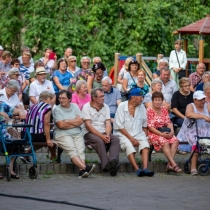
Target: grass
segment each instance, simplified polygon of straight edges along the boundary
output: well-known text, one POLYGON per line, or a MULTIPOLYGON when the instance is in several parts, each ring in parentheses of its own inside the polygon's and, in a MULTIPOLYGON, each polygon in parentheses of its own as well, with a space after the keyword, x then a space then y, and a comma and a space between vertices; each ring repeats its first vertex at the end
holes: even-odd
POLYGON ((47 171, 43 174, 48 175, 54 175, 54 172, 50 171, 47 171))

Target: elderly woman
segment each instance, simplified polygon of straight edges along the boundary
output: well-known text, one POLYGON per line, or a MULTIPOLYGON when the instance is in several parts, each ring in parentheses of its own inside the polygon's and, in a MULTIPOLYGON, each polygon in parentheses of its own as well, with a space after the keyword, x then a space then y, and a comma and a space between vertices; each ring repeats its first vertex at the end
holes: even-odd
POLYGON ((83 106, 87 103, 90 102, 91 98, 91 97, 87 92, 87 85, 86 81, 82 80, 78 80, 76 84, 76 92, 72 94, 72 98, 71 102, 77 104, 80 110, 82 110, 83 106))
POLYGON ((76 82, 79 80, 85 80, 87 83, 88 93, 92 92, 91 91, 94 77, 94 74, 91 68, 90 69, 90 65, 91 59, 88 57, 86 56, 81 59, 81 69, 77 71, 74 75, 74 81, 73 79, 68 89, 69 91, 73 93, 75 90, 76 82))
POLYGON ((125 74, 128 70, 128 66, 131 60, 132 62, 133 58, 134 57, 130 57, 126 58, 125 62, 118 75, 117 81, 118 85, 117 83, 117 87, 121 92, 122 88, 123 80, 125 74))
MULTIPOLYGON (((25 118, 25 112, 22 110, 12 107, 11 107, 5 103, 4 102, 0 102, 0 124, 7 123, 10 119, 11 118, 15 115, 15 116, 19 116, 20 120, 26 119, 25 118)), ((14 157, 10 159, 10 166, 11 174, 11 178, 15 179, 19 179, 19 176, 14 172, 13 168, 15 157, 14 157)), ((13 134, 13 131, 8 129, 8 133, 11 134, 13 134)), ((3 179, 3 177, 0 173, 0 179, 3 179)))
POLYGON ((186 70, 187 60, 186 52, 181 49, 182 47, 182 41, 180 40, 178 40, 174 42, 175 46, 175 50, 171 51, 169 59, 169 67, 171 71, 171 75, 174 81, 178 84, 179 80, 179 72, 183 70, 184 71, 186 70))
POLYGON ((19 84, 18 84, 17 80, 12 79, 10 80, 9 80, 5 88, 1 90, 0 91, 0 101, 2 101, 11 107, 19 107, 17 106, 21 105, 21 103, 16 93, 17 93, 17 92, 20 88, 19 84))
MULTIPOLYGON (((155 92, 161 92, 162 90, 162 82, 158 79, 156 79, 152 81, 151 84, 151 92, 147 93, 144 98, 144 101, 143 102, 146 108, 152 107, 152 94, 155 92)), ((169 109, 169 106, 165 100, 163 100, 162 106, 167 109, 169 109)))
POLYGON ((146 74, 144 70, 140 69, 141 70, 138 70, 136 74, 137 76, 137 87, 139 87, 143 92, 143 96, 144 96, 149 92, 149 88, 147 84, 145 84, 145 82, 146 74))
MULTIPOLYGON (((49 91, 42 91, 40 95, 39 96, 39 102, 31 107, 27 115, 26 120, 26 124, 32 124, 35 126, 30 128, 30 132, 32 137, 33 142, 45 142, 48 147, 51 154, 51 158, 53 162, 56 158, 56 151, 52 141, 53 137, 52 133, 50 131, 50 121, 52 112, 52 108, 54 105, 55 98, 55 94, 54 94, 49 91)), ((29 157, 21 157, 21 160, 26 163, 30 163, 29 157)), ((41 148, 43 146, 38 146, 34 147, 35 151, 41 148)), ((29 148, 26 153, 31 153, 31 149, 29 148)))
POLYGON ((94 73, 94 78, 92 86, 92 88, 101 88, 102 86, 102 81, 104 72, 106 69, 103 63, 101 62, 94 64, 92 68, 92 69, 94 73))
MULTIPOLYGON (((195 122, 189 129, 188 127, 189 123, 190 125, 192 121, 191 119, 196 119, 197 125, 199 129, 198 130, 198 136, 203 137, 209 137, 210 135, 210 108, 205 101, 206 96, 205 95, 203 91, 195 91, 193 95, 193 103, 187 105, 186 111, 185 116, 186 114, 186 117, 180 130, 177 137, 180 141, 188 141, 189 143, 192 147, 192 151, 196 148, 196 144, 197 138, 194 137, 197 136, 195 122)), ((197 149, 191 160, 191 174, 193 175, 197 175, 197 171, 196 166, 198 158, 199 154, 198 156, 197 149)))
POLYGON ((85 149, 84 140, 83 136, 81 132, 80 126, 83 122, 81 113, 77 105, 72 103, 70 103, 71 98, 71 94, 69 91, 63 90, 59 92, 59 97, 60 105, 59 105, 54 109, 53 114, 55 122, 55 138, 54 142, 61 148, 64 150, 66 150, 70 157, 72 162, 80 169, 79 174, 79 178, 81 178, 88 177, 94 169, 95 165, 90 166, 86 166, 85 163, 85 149))
MULTIPOLYGON (((179 127, 181 127, 185 118, 185 113, 187 105, 193 102, 193 93, 194 92, 190 91, 190 81, 188 78, 184 77, 180 79, 179 82, 180 89, 174 93, 172 98, 171 105, 172 113, 176 116, 174 117, 173 118, 173 123, 177 125, 179 127)), ((179 145, 178 150, 177 152, 180 154, 186 154, 186 152, 190 152, 191 148, 189 145, 179 145)))
POLYGON ((203 88, 205 96, 206 96, 205 100, 208 106, 209 104, 210 106, 210 82, 206 82, 208 83, 205 83, 203 88))
POLYGON ((196 86, 196 91, 197 91, 199 90, 204 91, 203 88, 204 84, 208 82, 210 82, 210 72, 208 71, 204 72, 204 73, 202 77, 202 81, 204 81, 196 86))
POLYGON ((159 150, 162 149, 164 154, 168 160, 169 161, 166 168, 166 171, 172 171, 176 173, 178 173, 182 171, 177 165, 174 160, 174 157, 176 153, 178 145, 178 140, 174 135, 173 125, 172 124, 169 117, 168 110, 162 107, 163 99, 163 94, 160 92, 154 92, 152 95, 152 107, 148 108, 147 111, 148 123, 148 127, 149 131, 148 134, 150 141, 154 146, 155 150, 159 150))
MULTIPOLYGON (((34 81, 36 80, 36 69, 42 67, 44 67, 44 63, 40 60, 36 60, 38 61, 35 61, 34 66, 34 71, 30 73, 30 77, 29 80, 30 84, 34 81)), ((50 75, 48 72, 46 76, 48 77, 46 77, 48 81, 49 79, 50 81, 50 75)))
POLYGON ((168 60, 166 59, 160 59, 158 63, 157 71, 153 73, 152 78, 153 76, 153 79, 159 78, 160 76, 160 70, 163 68, 168 68, 169 66, 168 60))
POLYGON ((134 86, 136 86, 137 80, 137 74, 136 74, 138 69, 139 69, 140 66, 138 62, 139 61, 133 60, 131 61, 130 62, 128 68, 128 72, 125 73, 123 80, 123 90, 125 91, 129 90, 134 86))
POLYGON ((63 58, 62 58, 58 60, 58 70, 54 71, 53 76, 53 86, 55 91, 56 97, 56 105, 60 104, 59 103, 58 97, 59 93, 59 91, 67 89, 70 84, 70 80, 72 77, 71 72, 70 74, 67 70, 67 63, 65 59, 63 58))
POLYGON ((67 70, 69 72, 73 75, 71 76, 74 77, 75 72, 80 69, 77 67, 77 60, 76 56, 69 56, 67 60, 68 65, 67 70))

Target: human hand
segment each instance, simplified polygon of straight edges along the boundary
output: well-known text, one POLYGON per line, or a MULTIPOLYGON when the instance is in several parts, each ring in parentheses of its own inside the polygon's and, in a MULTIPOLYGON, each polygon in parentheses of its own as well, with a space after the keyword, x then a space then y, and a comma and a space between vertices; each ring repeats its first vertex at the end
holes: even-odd
POLYGON ((130 139, 132 144, 133 144, 134 147, 138 147, 140 143, 139 142, 139 141, 132 137, 132 139, 130 139))
POLYGON ((8 114, 4 113, 5 112, 0 112, 0 115, 4 117, 4 118, 8 120, 9 118, 8 114))
POLYGON ((207 122, 210 123, 210 117, 206 116, 205 115, 203 119, 207 122))
POLYGON ((161 136, 168 139, 171 138, 171 134, 170 136, 169 133, 165 132, 163 132, 161 136))
POLYGON ((26 118, 26 111, 24 110, 19 110, 19 114, 20 120, 22 120, 26 118))
POLYGON ((47 141, 46 143, 48 147, 53 147, 54 145, 54 143, 50 140, 51 141, 47 141))
POLYGON ((110 143, 110 136, 106 134, 101 134, 100 138, 104 141, 105 144, 110 143))

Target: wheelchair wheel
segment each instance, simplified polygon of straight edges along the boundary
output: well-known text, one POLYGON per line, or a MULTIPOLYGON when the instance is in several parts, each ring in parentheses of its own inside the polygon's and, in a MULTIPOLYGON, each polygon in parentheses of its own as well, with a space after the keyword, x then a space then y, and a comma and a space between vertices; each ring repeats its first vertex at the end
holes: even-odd
POLYGON ((204 164, 200 164, 198 168, 198 172, 201 176, 205 176, 209 174, 210 170, 207 164, 203 163, 204 164))
POLYGON ((38 171, 36 167, 35 166, 31 166, 29 169, 29 177, 32 179, 36 179, 38 175, 38 171))
POLYGON ((191 172, 190 167, 190 163, 186 162, 184 166, 184 171, 186 174, 190 174, 191 172))
POLYGON ((10 181, 11 177, 11 171, 9 166, 6 167, 7 181, 10 181))

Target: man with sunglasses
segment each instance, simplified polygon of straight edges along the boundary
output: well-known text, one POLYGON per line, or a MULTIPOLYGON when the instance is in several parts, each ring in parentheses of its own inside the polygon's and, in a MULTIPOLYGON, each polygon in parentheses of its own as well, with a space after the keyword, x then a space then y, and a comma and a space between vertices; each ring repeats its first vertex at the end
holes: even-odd
POLYGON ((82 130, 84 135, 85 142, 90 145, 91 145, 98 155, 101 161, 101 166, 103 171, 106 172, 110 171, 110 176, 116 176, 119 169, 120 169, 119 156, 120 147, 119 142, 119 138, 112 134, 111 131, 112 130, 110 120, 110 113, 108 105, 104 104, 104 91, 100 88, 96 88, 91 90, 91 101, 87 103, 83 106, 82 112, 84 123, 82 126, 82 130), (109 150, 109 156, 107 153, 109 150))
POLYGON ((154 172, 148 170, 148 161, 150 145, 149 144, 147 134, 147 121, 146 110, 143 104, 142 105, 143 99, 143 91, 139 88, 135 88, 130 91, 128 101, 122 102, 119 105, 115 117, 113 125, 114 129, 114 133, 120 140, 121 149, 126 151, 127 158, 130 162, 135 170, 138 177, 146 176, 150 177, 154 175, 154 172), (137 152, 141 154, 142 164, 142 168, 141 170, 135 159, 135 153, 137 152), (135 146, 138 150, 136 152, 135 146))

